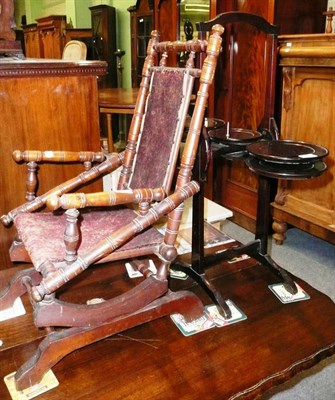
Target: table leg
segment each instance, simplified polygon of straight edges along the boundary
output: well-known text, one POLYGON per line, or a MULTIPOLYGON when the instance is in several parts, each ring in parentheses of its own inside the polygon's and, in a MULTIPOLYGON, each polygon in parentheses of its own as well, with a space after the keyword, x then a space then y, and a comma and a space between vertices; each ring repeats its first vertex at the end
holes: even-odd
POLYGON ((112 114, 108 114, 110 113, 106 114, 107 122, 107 135, 108 151, 109 153, 113 153, 115 151, 113 139, 112 122, 112 114))

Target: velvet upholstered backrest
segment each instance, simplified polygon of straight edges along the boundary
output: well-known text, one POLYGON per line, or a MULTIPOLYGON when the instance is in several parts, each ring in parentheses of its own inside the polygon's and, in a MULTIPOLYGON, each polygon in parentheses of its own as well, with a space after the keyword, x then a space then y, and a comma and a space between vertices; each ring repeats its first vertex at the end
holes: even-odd
POLYGON ((193 86, 194 78, 184 69, 169 68, 158 67, 153 70, 149 93, 146 104, 145 113, 139 135, 134 162, 134 168, 130 177, 129 185, 132 189, 139 188, 151 188, 164 187, 166 192, 170 192, 171 181, 178 154, 193 86))
MULTIPOLYGON (((163 188, 165 193, 169 195, 175 172, 180 153, 180 146, 184 131, 185 123, 193 93, 195 78, 200 78, 201 70, 194 67, 194 59, 197 53, 205 53, 207 48, 207 41, 196 40, 187 42, 159 42, 159 32, 153 31, 148 45, 146 58, 142 72, 142 79, 132 121, 128 135, 127 144, 124 154, 123 166, 118 186, 118 190, 144 188, 163 188), (190 56, 183 67, 167 65, 167 58, 173 53, 172 61, 176 59, 176 54, 182 52, 190 56)), ((198 125, 201 126, 202 120, 198 119, 198 125)))

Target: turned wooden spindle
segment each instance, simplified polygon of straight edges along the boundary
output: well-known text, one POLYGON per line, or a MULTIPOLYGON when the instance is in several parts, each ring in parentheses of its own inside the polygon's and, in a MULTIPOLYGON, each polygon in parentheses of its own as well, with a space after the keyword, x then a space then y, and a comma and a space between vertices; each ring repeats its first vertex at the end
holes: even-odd
POLYGON ((282 245, 284 242, 286 238, 286 234, 285 234, 288 228, 288 227, 287 223, 282 221, 276 220, 274 220, 272 224, 272 229, 273 227, 274 232, 272 236, 275 241, 276 244, 278 245, 282 245))
POLYGON ((32 161, 27 163, 27 167, 26 186, 26 192, 25 199, 29 202, 34 200, 36 196, 37 184, 38 186, 37 172, 38 166, 36 162, 32 161))
POLYGON ((23 151, 15 150, 12 155, 14 160, 17 162, 25 161, 26 162, 34 161, 37 162, 60 162, 64 163, 69 162, 69 163, 76 162, 83 162, 81 163, 89 162, 93 163, 94 162, 100 163, 104 161, 106 157, 103 152, 81 151, 76 152, 74 151, 54 151, 50 150, 46 151, 28 150, 23 151))
POLYGON ((186 65, 187 68, 194 68, 194 66, 195 52, 193 51, 192 50, 189 54, 188 59, 186 65))
POLYGON ((64 233, 65 253, 64 259, 68 265, 72 263, 77 259, 77 253, 80 235, 78 226, 77 221, 78 221, 79 211, 76 209, 70 209, 65 212, 66 216, 66 225, 64 233))
POLYGON ((82 193, 75 193, 65 194, 60 197, 55 193, 48 198, 46 202, 48 208, 53 211, 59 208, 67 209, 76 208, 93 207, 110 206, 122 204, 139 203, 143 203, 147 211, 150 203, 163 200, 166 196, 165 192, 163 188, 157 188, 155 189, 136 189, 127 191, 105 192, 100 192, 88 194, 82 193))
POLYGON ((90 170, 92 166, 92 162, 88 161, 85 161, 83 164, 85 172, 86 171, 90 170))
POLYGON ((333 18, 335 14, 335 12, 333 9, 333 7, 329 7, 328 11, 327 11, 322 14, 326 16, 326 26, 325 33, 329 34, 332 33, 333 30, 332 25, 333 18))
POLYGON ((146 201, 143 201, 139 203, 139 207, 138 210, 140 215, 144 215, 148 212, 150 205, 150 203, 146 201))
POLYGON ((154 274, 154 273, 151 268, 150 264, 150 260, 146 259, 142 260, 133 260, 131 261, 131 265, 134 269, 138 270, 141 274, 147 278, 152 275, 154 274))
POLYGON ((163 52, 160 62, 160 66, 165 67, 167 64, 168 53, 167 52, 163 52))

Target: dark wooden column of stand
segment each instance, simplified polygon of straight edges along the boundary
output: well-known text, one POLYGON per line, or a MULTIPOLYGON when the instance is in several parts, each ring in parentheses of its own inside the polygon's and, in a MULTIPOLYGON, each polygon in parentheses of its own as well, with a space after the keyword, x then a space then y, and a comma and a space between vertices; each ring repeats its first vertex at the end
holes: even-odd
POLYGON ((258 180, 259 184, 258 188, 257 211, 256 225, 255 240, 260 239, 260 252, 263 254, 267 254, 268 238, 270 222, 270 212, 271 192, 271 188, 274 188, 275 181, 260 175, 258 180))
POLYGON ((205 162, 204 157, 205 157, 204 150, 205 145, 203 137, 199 145, 198 156, 194 168, 194 179, 196 179, 200 185, 200 191, 193 196, 192 201, 192 250, 191 259, 192 269, 198 274, 203 273, 204 247, 204 183, 205 179, 204 166, 205 162))
MULTIPOLYGON (((205 256, 204 247, 205 226, 204 215, 204 183, 206 180, 207 166, 211 156, 210 140, 208 136, 206 127, 204 126, 198 150, 196 162, 193 171, 193 178, 199 182, 200 186, 200 191, 193 196, 192 203, 192 244, 191 261, 190 263, 179 260, 173 263, 172 268, 184 272, 202 287, 215 304, 219 304, 222 314, 227 318, 231 318, 232 314, 225 300, 220 292, 207 278, 205 274, 206 266, 210 265, 214 262, 211 257, 205 256)), ((215 123, 212 119, 210 123, 215 123)))

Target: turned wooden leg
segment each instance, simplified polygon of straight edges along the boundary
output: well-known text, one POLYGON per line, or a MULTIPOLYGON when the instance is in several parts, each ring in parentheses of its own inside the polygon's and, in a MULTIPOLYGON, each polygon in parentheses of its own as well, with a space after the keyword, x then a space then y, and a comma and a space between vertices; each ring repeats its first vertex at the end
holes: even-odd
POLYGON ((38 183, 37 176, 37 172, 38 166, 36 162, 32 161, 27 163, 27 167, 26 188, 26 195, 25 197, 27 201, 31 201, 35 199, 36 195, 36 191, 38 183))
POLYGON ((281 245, 282 245, 285 240, 286 240, 286 236, 285 234, 288 228, 287 223, 286 223, 282 221, 274 220, 273 224, 272 222, 272 227, 274 231, 274 233, 272 236, 275 241, 276 244, 281 245))
POLYGON ((108 151, 110 154, 116 151, 115 150, 113 139, 113 130, 112 125, 113 123, 111 114, 107 113, 106 115, 107 119, 107 131, 108 147, 108 151))
POLYGON ((65 212, 66 218, 66 225, 64 233, 64 238, 65 250, 66 248, 64 259, 68 265, 74 262, 77 258, 77 251, 79 244, 80 235, 78 225, 78 221, 79 211, 73 208, 68 210, 65 212))

